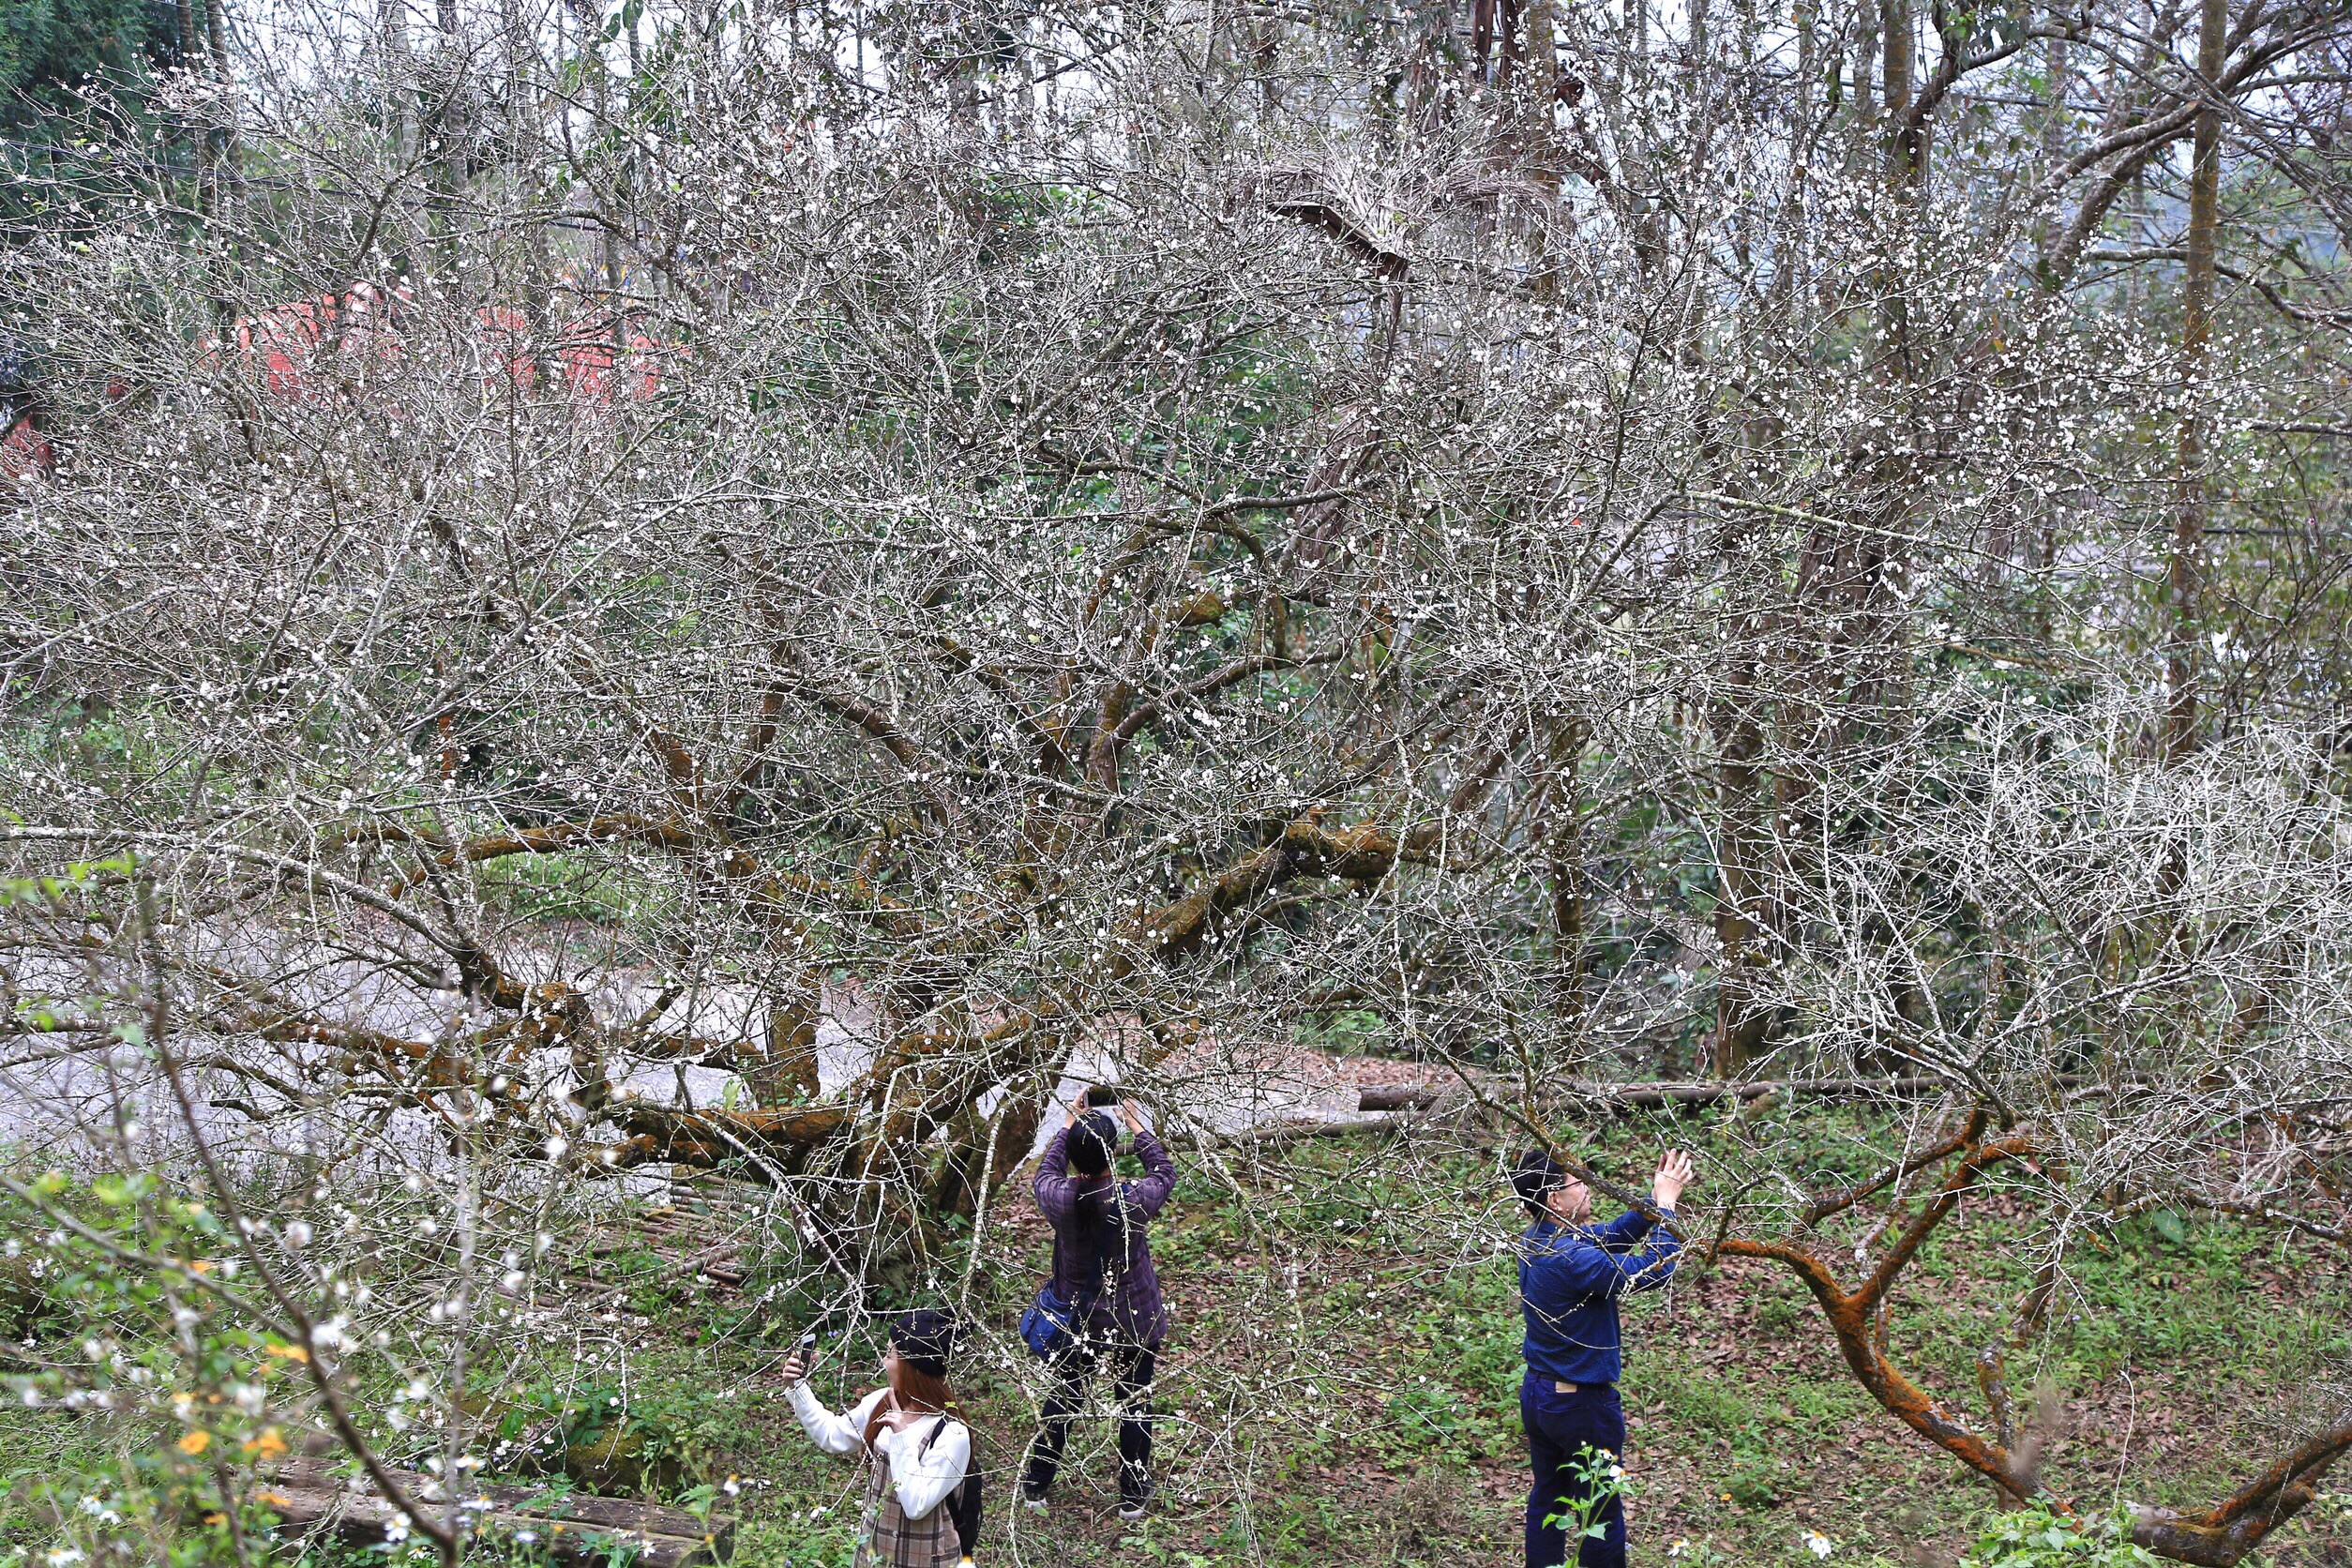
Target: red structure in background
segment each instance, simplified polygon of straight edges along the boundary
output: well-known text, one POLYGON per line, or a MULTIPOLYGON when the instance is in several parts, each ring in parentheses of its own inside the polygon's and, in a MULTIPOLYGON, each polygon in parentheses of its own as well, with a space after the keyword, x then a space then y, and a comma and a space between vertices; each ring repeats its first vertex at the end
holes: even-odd
MULTIPOLYGON (((416 324, 411 290, 360 283, 344 294, 293 300, 234 322, 226 339, 234 361, 271 399, 292 400, 340 389, 352 379, 401 365, 410 355, 409 334, 416 324)), ((452 352, 477 355, 488 385, 529 392, 539 384, 543 362, 580 413, 611 409, 617 401, 644 402, 659 392, 658 344, 632 322, 617 354, 611 320, 576 319, 555 329, 541 352, 535 352, 525 313, 512 307, 484 306, 474 311, 475 331, 452 352)), ((56 456, 31 409, 0 402, 0 484, 26 481, 53 474, 56 456)), ((128 395, 129 387, 110 382, 106 396, 115 401, 128 395)), ((219 364, 219 343, 206 345, 206 364, 219 364)))
MULTIPOLYGON (((231 337, 238 360, 273 397, 297 400, 327 368, 324 354, 353 375, 400 363, 408 355, 405 329, 414 296, 405 286, 388 291, 362 282, 344 294, 294 300, 235 323, 231 337)), ((656 342, 632 323, 627 326, 616 373, 614 333, 610 323, 581 318, 554 328, 546 361, 580 408, 611 408, 618 399, 640 402, 654 398, 660 385, 656 342)), ((538 384, 542 355, 535 352, 525 313, 512 307, 486 306, 475 309, 474 344, 489 381, 527 391, 538 384)))
POLYGON ((39 431, 30 412, 15 414, 0 442, 0 481, 16 482, 48 475, 54 468, 54 454, 49 443, 39 431))

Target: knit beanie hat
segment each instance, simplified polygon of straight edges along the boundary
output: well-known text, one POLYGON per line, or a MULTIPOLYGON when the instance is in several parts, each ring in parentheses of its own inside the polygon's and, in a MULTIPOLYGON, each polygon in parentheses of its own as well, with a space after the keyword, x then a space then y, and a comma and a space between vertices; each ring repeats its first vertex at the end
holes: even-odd
POLYGON ((947 1364, 954 1352, 957 1328, 953 1313, 933 1309, 918 1309, 898 1314, 890 1324, 889 1341, 900 1359, 918 1371, 934 1378, 945 1378, 947 1364))

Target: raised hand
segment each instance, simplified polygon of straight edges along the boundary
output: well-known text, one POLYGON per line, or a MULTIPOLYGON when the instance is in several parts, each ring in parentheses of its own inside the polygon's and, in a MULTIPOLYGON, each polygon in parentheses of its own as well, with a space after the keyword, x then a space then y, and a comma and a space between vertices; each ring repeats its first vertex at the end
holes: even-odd
POLYGON ((1662 1158, 1652 1183, 1653 1200, 1661 1209, 1674 1209, 1685 1187, 1695 1180, 1695 1168, 1689 1153, 1679 1150, 1670 1150, 1662 1158))

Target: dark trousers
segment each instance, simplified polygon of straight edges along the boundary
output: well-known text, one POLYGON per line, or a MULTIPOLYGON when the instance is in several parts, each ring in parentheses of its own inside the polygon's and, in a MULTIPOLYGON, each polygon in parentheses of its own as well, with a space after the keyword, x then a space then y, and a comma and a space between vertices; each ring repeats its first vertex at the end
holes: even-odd
MULTIPOLYGON (((1521 1417, 1529 1442, 1533 1476, 1526 1515, 1526 1560, 1530 1568, 1560 1568, 1569 1560, 1566 1521, 1572 1521, 1589 1494, 1584 1484, 1573 1477, 1571 1466, 1580 1467, 1595 1453, 1620 1458, 1623 1454, 1624 1425, 1621 1404, 1615 1384, 1584 1385, 1574 1394, 1558 1392, 1552 1380, 1529 1373, 1522 1383, 1521 1417), (1564 1522, 1544 1523, 1547 1516, 1564 1522)), ((1601 1536, 1584 1539, 1573 1560, 1582 1568, 1622 1568, 1626 1561, 1625 1530, 1621 1500, 1612 1492, 1595 1513, 1591 1521, 1604 1527, 1601 1536)))
POLYGON ((1026 1497, 1044 1497, 1058 1473, 1072 1421, 1082 1405, 1086 1384, 1102 1363, 1108 1362, 1119 1409, 1120 1493, 1123 1505, 1146 1501, 1152 1444, 1150 1390, 1155 1370, 1157 1347, 1113 1341, 1108 1344, 1091 1338, 1081 1338, 1048 1363, 1056 1380, 1041 1413, 1041 1426, 1029 1454, 1022 1487, 1026 1497))

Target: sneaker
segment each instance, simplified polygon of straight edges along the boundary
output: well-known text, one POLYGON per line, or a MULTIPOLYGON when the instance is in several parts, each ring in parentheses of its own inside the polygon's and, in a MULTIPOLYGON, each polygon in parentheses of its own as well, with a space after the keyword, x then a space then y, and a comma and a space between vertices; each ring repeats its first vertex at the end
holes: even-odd
POLYGON ((1044 1494, 1032 1495, 1025 1488, 1021 1494, 1021 1501, 1025 1509, 1033 1515, 1047 1515, 1048 1508, 1048 1497, 1044 1494))
POLYGON ((1130 1522, 1138 1521, 1144 1517, 1156 1490, 1155 1485, 1147 1478, 1143 1483, 1140 1495, 1133 1498, 1123 1497, 1118 1515, 1122 1520, 1130 1522))

